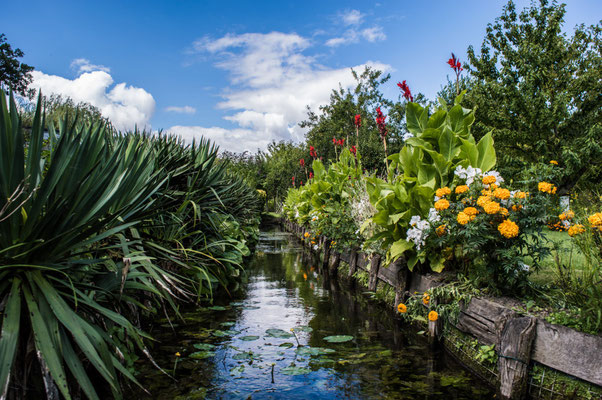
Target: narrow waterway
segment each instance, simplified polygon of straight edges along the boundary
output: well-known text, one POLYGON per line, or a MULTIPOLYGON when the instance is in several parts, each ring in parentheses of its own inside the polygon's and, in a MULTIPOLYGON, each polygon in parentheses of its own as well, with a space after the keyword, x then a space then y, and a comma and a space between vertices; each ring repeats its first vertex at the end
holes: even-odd
POLYGON ((237 298, 218 301, 211 307, 191 309, 182 313, 186 321, 180 321, 171 329, 167 320, 160 321, 150 333, 158 341, 152 351, 158 363, 171 373, 175 370, 175 381, 140 359, 136 364, 141 384, 150 391, 151 397, 135 390, 125 398, 184 399, 470 399, 492 398, 493 392, 442 353, 430 350, 426 337, 416 333, 413 327, 404 327, 385 310, 364 294, 341 288, 319 275, 312 260, 287 233, 273 230, 262 232, 256 254, 246 268, 247 280, 237 298))

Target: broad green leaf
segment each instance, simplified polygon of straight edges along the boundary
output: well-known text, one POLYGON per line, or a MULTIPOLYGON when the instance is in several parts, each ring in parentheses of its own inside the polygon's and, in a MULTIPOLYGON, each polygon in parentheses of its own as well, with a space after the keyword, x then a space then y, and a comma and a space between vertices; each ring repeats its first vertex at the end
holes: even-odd
POLYGON ((393 243, 390 249, 390 254, 392 261, 394 261, 401 256, 405 252, 410 249, 414 246, 412 242, 408 242, 408 241, 404 239, 401 239, 393 243))
POLYGON ((354 339, 354 337, 353 336, 345 335, 335 335, 331 336, 327 336, 322 339, 324 340, 331 343, 341 343, 350 341, 354 339))
POLYGON ((476 167, 480 168, 484 172, 489 170, 495 166, 496 162, 496 155, 491 131, 481 138, 481 139, 477 145, 478 155, 478 159, 476 167))

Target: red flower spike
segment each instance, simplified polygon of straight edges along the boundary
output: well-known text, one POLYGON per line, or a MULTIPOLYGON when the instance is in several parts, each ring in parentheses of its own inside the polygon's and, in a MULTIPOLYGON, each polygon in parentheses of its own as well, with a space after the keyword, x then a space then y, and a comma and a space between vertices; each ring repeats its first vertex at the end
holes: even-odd
POLYGON ((377 107, 376 110, 377 114, 376 121, 381 137, 385 137, 387 134, 386 124, 385 123, 386 117, 381 111, 380 107, 377 107))
POLYGON ((299 161, 300 166, 304 167, 305 166, 305 162, 303 158, 299 161))
POLYGON ((458 74, 463 70, 463 69, 460 62, 452 52, 451 55, 452 56, 447 62, 457 75, 458 74))
POLYGON ((354 147, 353 145, 350 149, 350 152, 355 155, 356 155, 357 151, 355 144, 354 147))
POLYGON ((355 118, 354 123, 357 128, 359 128, 361 125, 361 116, 362 115, 358 114, 354 116, 356 117, 355 118))
POLYGON ((413 97, 411 93, 411 91, 409 87, 406 83, 406 80, 405 80, 401 83, 398 82, 397 86, 399 87, 402 92, 402 96, 407 100, 410 100, 412 103, 413 101, 413 97))
POLYGON ((313 158, 317 158, 317 154, 314 147, 312 146, 310 146, 310 156, 313 158))
POLYGON ((332 141, 335 146, 337 145, 337 140, 333 137, 332 141))
POLYGON ((309 172, 309 179, 312 179, 314 175, 313 172, 309 172))

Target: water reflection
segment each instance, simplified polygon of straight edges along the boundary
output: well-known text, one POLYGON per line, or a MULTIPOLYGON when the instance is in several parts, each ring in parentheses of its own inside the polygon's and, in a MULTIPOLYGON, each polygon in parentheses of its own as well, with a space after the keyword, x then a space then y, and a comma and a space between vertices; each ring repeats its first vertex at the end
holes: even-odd
POLYGON ((186 323, 176 326, 174 332, 167 329, 167 321, 160 321, 151 334, 161 342, 153 350, 160 365, 168 369, 175 364, 175 353, 180 352, 182 356, 175 366, 178 383, 144 363, 140 367, 143 372, 139 378, 156 399, 191 399, 200 398, 223 399, 322 399, 443 398, 462 399, 491 397, 491 392, 467 373, 440 354, 430 350, 426 338, 416 334, 412 328, 400 329, 397 322, 388 313, 359 294, 336 288, 336 283, 322 278, 315 267, 319 264, 301 250, 300 246, 284 232, 263 232, 256 253, 247 270, 248 281, 238 299, 223 299, 213 308, 193 309, 185 313, 186 323))

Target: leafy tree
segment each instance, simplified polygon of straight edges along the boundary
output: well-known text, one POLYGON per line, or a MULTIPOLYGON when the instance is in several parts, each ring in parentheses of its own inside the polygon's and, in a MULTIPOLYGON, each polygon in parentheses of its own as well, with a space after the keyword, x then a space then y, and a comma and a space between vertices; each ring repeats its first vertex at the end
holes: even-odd
POLYGON ((266 168, 265 173, 264 189, 268 199, 278 203, 286 194, 289 187, 292 187, 292 177, 295 177, 295 185, 299 186, 302 182, 306 182, 310 171, 311 161, 309 154, 304 145, 295 144, 291 142, 279 141, 281 142, 273 142, 268 145, 267 153, 264 155, 266 168), (300 159, 304 159, 307 164, 307 170, 299 164, 300 159))
MULTIPOLYGON (((386 121, 388 132, 387 138, 389 155, 401 150, 403 133, 407 131, 404 124, 405 104, 400 101, 394 102, 384 97, 378 88, 390 81, 390 74, 383 75, 382 71, 366 67, 364 71, 359 74, 352 69, 352 73, 357 83, 353 90, 340 87, 332 91, 329 104, 320 107, 318 113, 308 108, 308 118, 300 123, 300 126, 309 128, 306 138, 307 144, 315 147, 319 157, 326 161, 336 159, 335 147, 332 142, 333 138, 346 140, 346 145, 358 145, 362 156, 362 165, 368 170, 384 171, 384 149, 375 120, 377 107, 381 107, 388 116, 386 121), (359 141, 356 137, 355 115, 361 115, 361 126, 359 130, 359 141)), ((415 101, 424 102, 424 96, 418 94, 415 101)))
MULTIPOLYGON (((42 104, 46 114, 45 124, 52 122, 56 128, 66 118, 69 125, 76 121, 80 124, 93 124, 97 122, 101 122, 109 129, 113 128, 108 118, 102 116, 101 112, 97 107, 85 102, 76 103, 69 97, 64 97, 57 94, 53 94, 49 96, 43 96, 42 100, 42 104)), ((24 127, 28 128, 32 126, 35 113, 35 103, 27 101, 22 108, 22 122, 24 127)))
POLYGON ((477 106, 476 122, 474 131, 477 139, 493 129, 501 171, 512 176, 529 164, 557 160, 564 171, 559 183, 559 193, 566 193, 578 182, 599 182, 602 175, 602 44, 600 23, 587 27, 579 25, 571 38, 562 32, 566 5, 547 0, 540 0, 518 14, 512 0, 504 7, 502 15, 489 25, 479 55, 471 45, 468 49, 469 64, 467 68, 473 79, 473 89, 467 97, 468 103, 477 106))
POLYGON ((0 88, 6 90, 10 88, 15 92, 23 96, 32 97, 34 93, 28 87, 32 80, 31 71, 35 68, 24 63, 19 62, 18 58, 24 57, 24 53, 18 48, 14 50, 8 42, 4 34, 0 34, 0 88))

